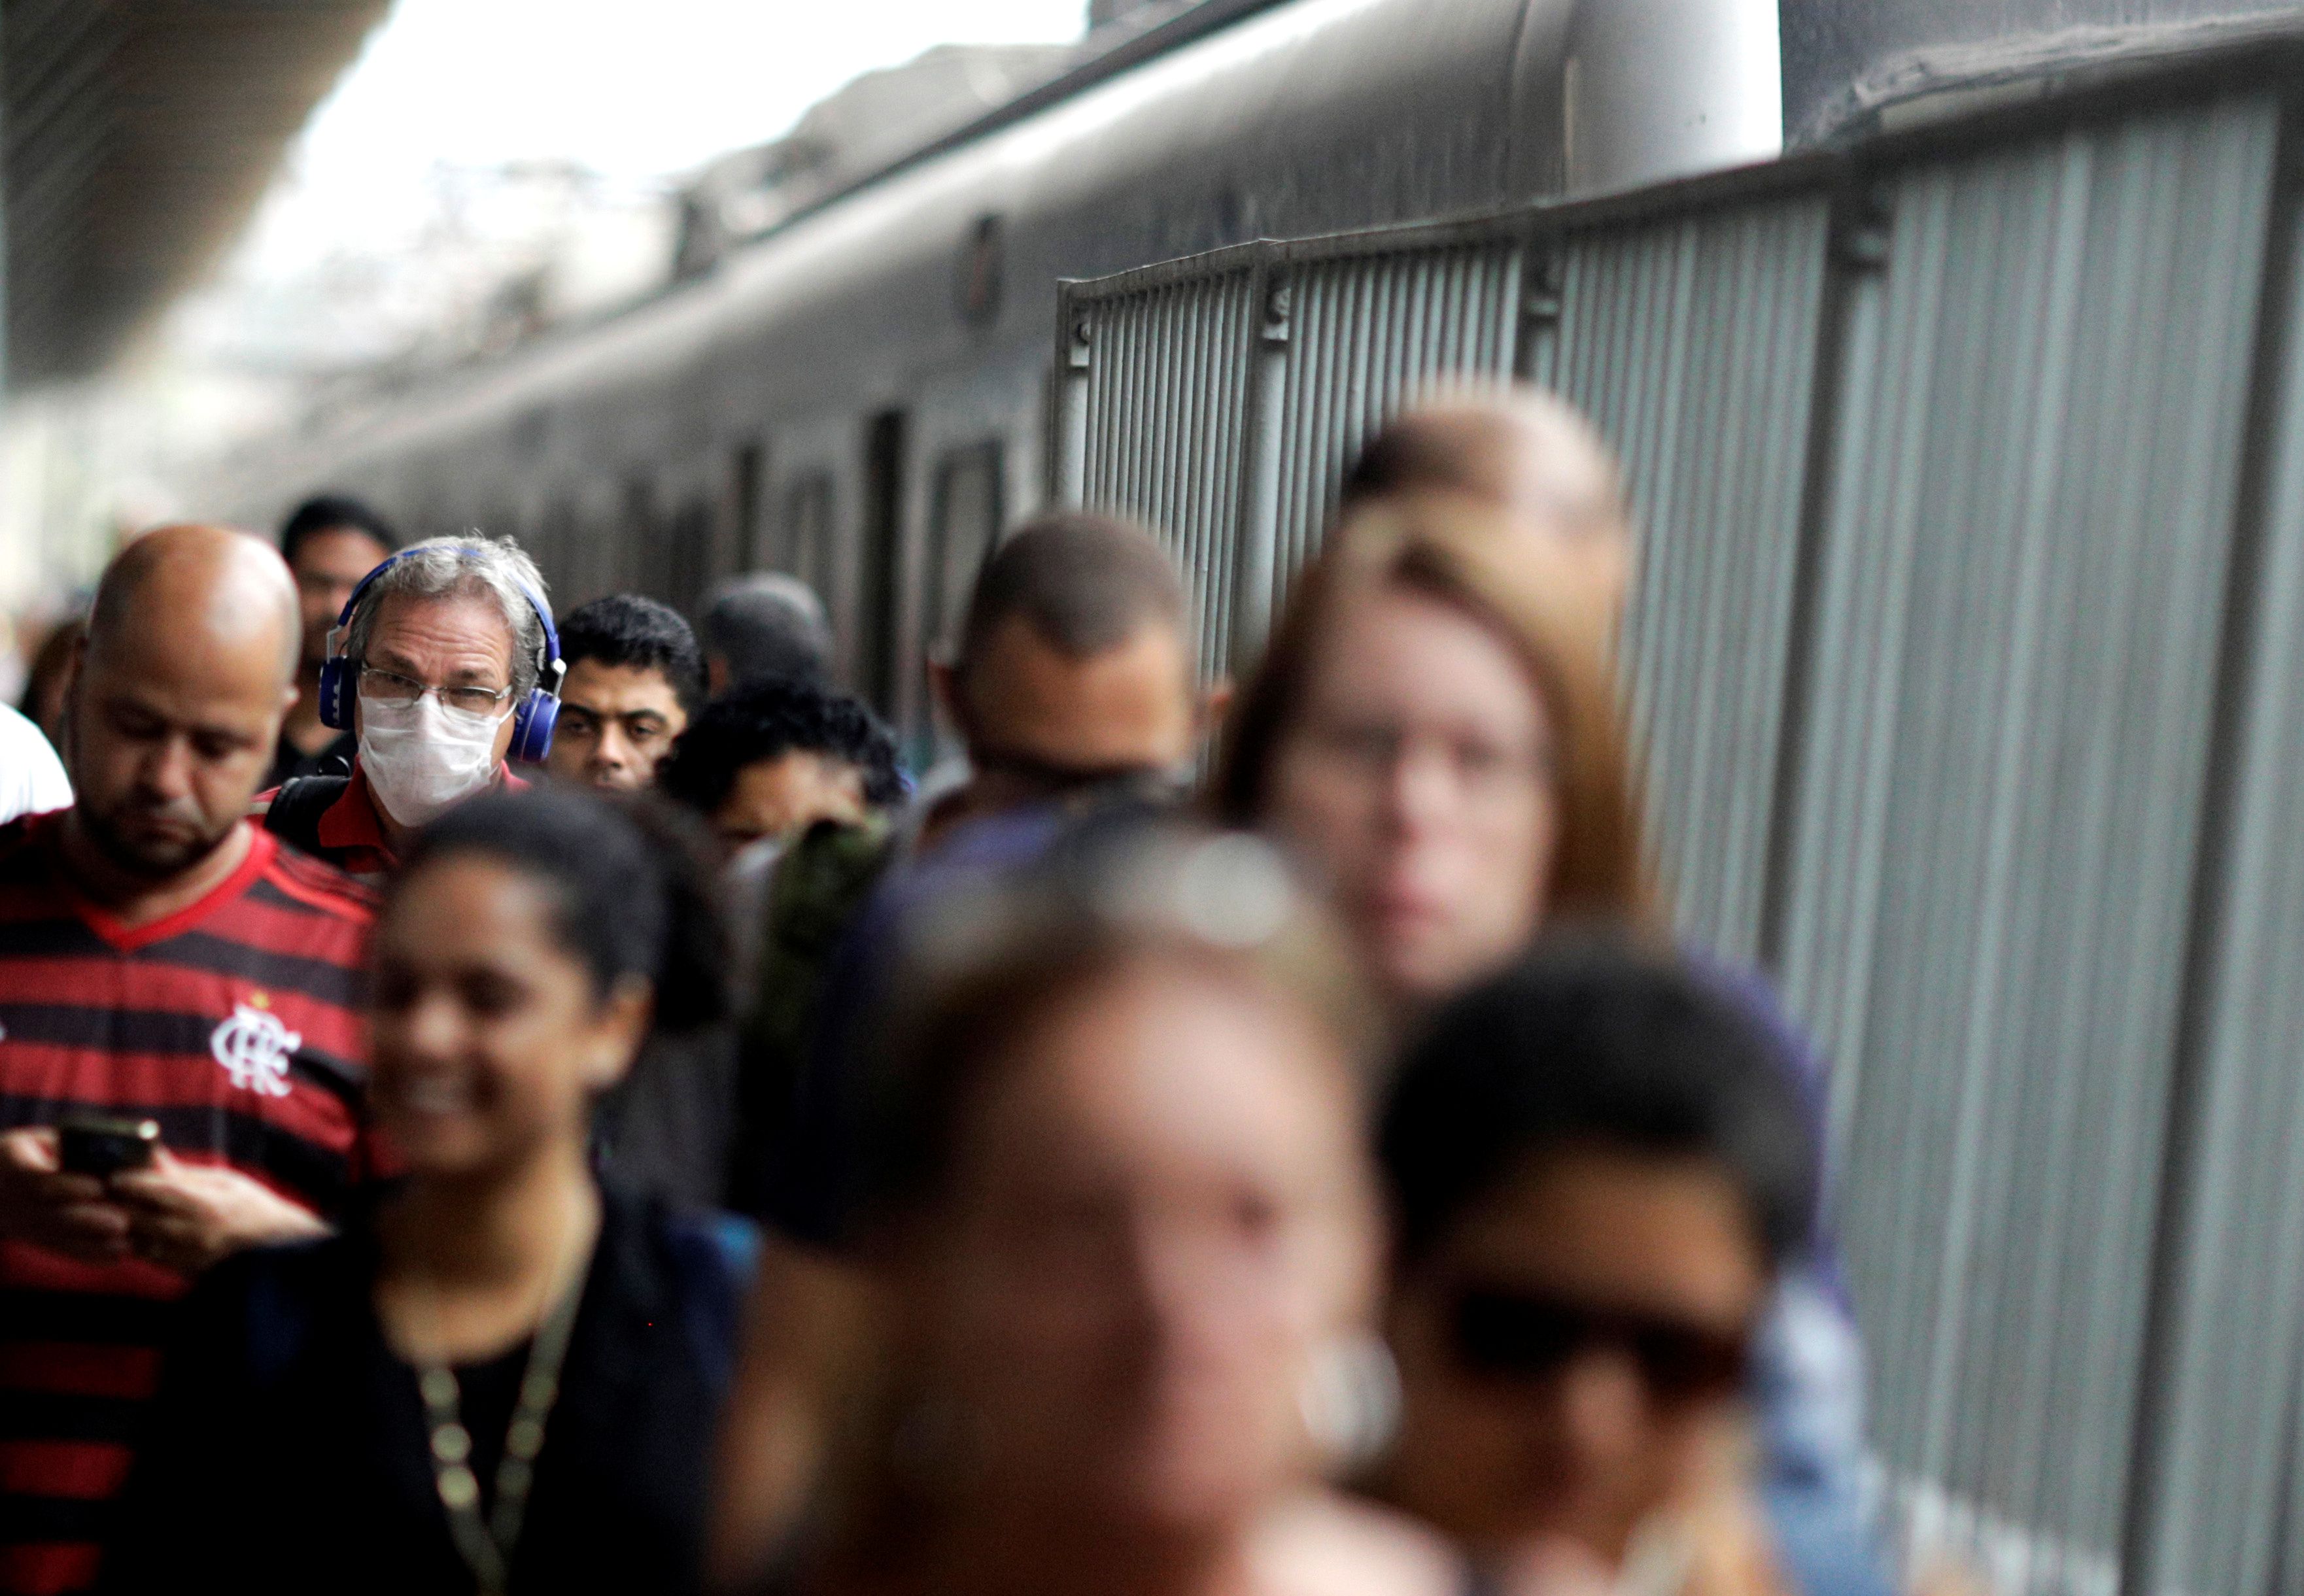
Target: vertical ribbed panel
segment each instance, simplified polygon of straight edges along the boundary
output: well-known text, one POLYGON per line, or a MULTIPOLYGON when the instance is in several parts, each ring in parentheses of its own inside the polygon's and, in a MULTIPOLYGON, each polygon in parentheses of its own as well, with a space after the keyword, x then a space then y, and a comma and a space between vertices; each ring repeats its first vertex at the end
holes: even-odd
POLYGON ((1774 949, 1787 996, 1829 1055, 1836 1217, 1872 1371, 1872 1429, 1910 1538, 1969 1549, 2002 1592, 2113 1592, 2124 1555, 2153 1592, 2304 1591, 2304 304, 2282 306, 2294 371, 2277 393, 2261 543, 2235 543, 2281 108, 2269 99, 2102 106, 2071 132, 2001 131, 1854 157, 1860 191, 1830 172, 1689 207, 1674 192, 1416 234, 1271 247, 1071 289, 1066 311, 1091 323, 1083 495, 1169 527, 1208 596, 1212 666, 1243 619, 1231 593, 1244 510, 1273 536, 1249 551, 1261 605, 1317 548, 1343 468, 1402 399, 1446 373, 1504 375, 1528 317, 1529 367, 1588 410, 1622 454, 1645 540, 1623 654, 1683 932, 1740 958, 1774 949), (1521 300, 1524 240, 1545 238, 1540 291, 1521 300))
POLYGON ((1567 242, 1554 382, 1618 447, 1642 528, 1641 579, 1626 621, 1624 659, 1655 806, 1661 866, 1683 933, 1733 958, 1758 958, 1787 671, 1813 386, 1824 305, 1830 211, 1823 197, 1577 235, 1567 242))
POLYGON ((2275 107, 2257 102, 2136 121, 1908 172, 1888 186, 1893 235, 1879 297, 1851 324, 1835 492, 1825 528, 1811 701, 1784 935, 1786 984, 1836 1059, 1834 1116, 1851 1282, 1871 1342, 1876 1440, 1928 1532, 1973 1541, 2006 1589, 2110 1590, 2122 1516, 2230 529, 2276 124, 2275 107))
POLYGON ((1255 328, 1254 273, 1241 268, 1199 279, 1183 279, 1099 302, 1095 307, 1087 396, 1087 458, 1082 502, 1139 518, 1161 534, 1192 581, 1201 612, 1202 667, 1210 677, 1224 673, 1229 662, 1249 352, 1255 328))
MULTIPOLYGON (((2229 768, 2229 839, 2206 897, 2214 912, 2194 1057, 2195 1136, 2167 1286, 2170 1336, 2151 1399, 2158 1405, 2157 1442, 2145 1458, 2157 1487, 2139 1549, 2141 1587, 2151 1592, 2293 1592, 2304 1587, 2299 1547, 2281 1544, 2280 1529, 2303 1522, 2291 1502, 2298 1357, 2304 1346, 2304 277, 2291 278, 2286 303, 2287 360, 2276 402, 2261 560, 2240 579, 2239 695, 2229 768)), ((2292 271, 2304 248, 2304 229, 2292 215, 2283 244, 2292 271)))
POLYGON ((1314 554, 1334 510, 1337 486, 1356 453, 1404 401, 1438 379, 1461 374, 1497 378, 1510 374, 1516 323, 1520 251, 1515 240, 1300 260, 1283 268, 1292 298, 1288 361, 1279 434, 1283 455, 1276 526, 1275 595, 1283 601, 1294 573, 1314 554))

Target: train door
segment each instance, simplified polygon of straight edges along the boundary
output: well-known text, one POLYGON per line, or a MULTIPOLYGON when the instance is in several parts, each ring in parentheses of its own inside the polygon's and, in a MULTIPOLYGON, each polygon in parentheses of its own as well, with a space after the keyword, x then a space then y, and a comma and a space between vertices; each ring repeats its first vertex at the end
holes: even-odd
POLYGON ((960 629, 978 574, 1004 526, 1004 450, 994 441, 948 451, 936 465, 932 486, 930 537, 921 615, 922 645, 917 679, 918 723, 912 729, 916 756, 949 753, 935 724, 926 665, 931 654, 948 658, 958 644, 960 629))
POLYGON ((864 492, 859 554, 855 686, 860 695, 885 715, 896 714, 899 676, 895 658, 901 645, 899 620, 901 549, 903 529, 907 417, 902 410, 891 410, 873 415, 867 423, 864 454, 864 492))
POLYGON ((770 556, 773 565, 794 575, 817 591, 828 605, 832 604, 837 531, 834 480, 831 472, 818 469, 801 475, 786 489, 770 556))

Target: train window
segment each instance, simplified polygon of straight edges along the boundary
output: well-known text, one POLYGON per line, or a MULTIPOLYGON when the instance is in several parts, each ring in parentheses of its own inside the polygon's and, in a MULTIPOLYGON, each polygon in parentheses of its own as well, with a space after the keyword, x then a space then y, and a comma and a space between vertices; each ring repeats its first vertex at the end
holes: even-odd
POLYGON ((622 559, 612 585, 643 593, 664 592, 656 523, 654 484, 647 476, 636 475, 627 478, 623 486, 621 526, 622 559))
POLYGON ((665 572, 662 596, 675 609, 690 613, 695 609, 709 579, 713 519, 708 502, 699 495, 684 502, 673 516, 665 543, 665 572))
POLYGON ((735 570, 750 570, 766 562, 760 513, 764 476, 764 448, 755 440, 737 447, 731 461, 729 483, 729 506, 733 525, 733 559, 735 570))
POLYGON ((542 515, 541 562, 549 586, 564 593, 573 588, 581 596, 589 596, 583 587, 585 578, 580 567, 577 511, 571 500, 563 496, 549 501, 542 515))
POLYGON ((858 627, 854 679, 862 696, 886 714, 894 714, 897 676, 893 661, 899 644, 897 620, 899 557, 903 522, 906 414, 900 410, 876 413, 867 424, 865 442, 865 492, 858 570, 858 627))
POLYGON ((931 555, 923 621, 929 647, 947 650, 955 643, 957 631, 978 575, 1004 524, 1003 448, 997 441, 950 452, 939 464, 935 480, 931 555))
POLYGON ((810 586, 830 604, 835 598, 832 586, 835 538, 834 483, 829 472, 814 471, 800 478, 785 493, 776 562, 810 586))

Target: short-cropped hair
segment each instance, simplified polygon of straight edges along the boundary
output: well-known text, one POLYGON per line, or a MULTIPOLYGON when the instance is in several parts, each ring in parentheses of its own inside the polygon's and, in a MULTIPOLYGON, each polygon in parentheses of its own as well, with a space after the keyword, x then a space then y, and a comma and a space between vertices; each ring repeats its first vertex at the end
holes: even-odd
POLYGON ((389 552, 398 547, 400 540, 395 529, 378 513, 360 499, 339 494, 325 494, 307 499, 292 511, 283 527, 278 544, 283 558, 292 566, 301 545, 314 536, 331 532, 352 530, 370 537, 389 552))
POLYGON ((490 538, 475 532, 465 536, 427 539, 402 551, 395 562, 379 574, 363 595, 350 623, 345 653, 354 662, 364 662, 380 606, 387 598, 436 599, 465 595, 487 598, 499 612, 512 640, 512 681, 515 700, 534 688, 546 663, 543 621, 528 595, 543 603, 546 596, 543 578, 532 560, 510 537, 490 538))
POLYGON ((1045 641, 1073 658, 1088 658, 1122 646, 1148 624, 1183 631, 1190 610, 1187 590, 1174 562, 1148 529, 1116 517, 1080 511, 1058 511, 1030 521, 1008 536, 984 567, 974 587, 961 631, 956 663, 964 671, 1009 619, 1021 616, 1045 641))
POLYGON ((668 605, 639 595, 614 594, 595 600, 568 613, 559 627, 563 658, 570 668, 587 661, 611 667, 654 670, 665 676, 683 710, 693 714, 704 697, 704 670, 696 636, 685 619, 668 605))
POLYGON ((1410 1268, 1428 1256, 1466 1216, 1549 1154, 1590 1150, 1654 1159, 1703 1161, 1725 1174, 1746 1206, 1757 1247, 1772 1269, 1799 1250, 1812 1236, 1817 1196, 1818 1149, 1798 1081, 1799 1064, 1776 1026, 1721 977, 1612 936, 1559 938, 1444 1008, 1402 1064, 1382 1119, 1378 1151, 1392 1196, 1399 1258, 1410 1268))
POLYGON ((714 589, 702 613, 700 626, 705 646, 727 661, 730 687, 775 678, 819 681, 826 676, 833 639, 823 601, 807 583, 784 573, 761 572, 733 578, 714 589))

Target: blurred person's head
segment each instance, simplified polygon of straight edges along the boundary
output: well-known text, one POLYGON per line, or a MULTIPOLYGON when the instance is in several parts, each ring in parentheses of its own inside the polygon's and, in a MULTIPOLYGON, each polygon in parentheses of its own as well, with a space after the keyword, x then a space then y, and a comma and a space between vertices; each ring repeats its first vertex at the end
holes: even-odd
POLYGON ((534 562, 512 541, 473 535, 425 540, 404 550, 368 587, 344 631, 342 648, 356 682, 353 714, 359 764, 385 815, 403 828, 419 827, 496 781, 516 729, 519 707, 548 667, 544 586, 534 562))
POLYGON ((1290 885, 1277 858, 1250 839, 1180 833, 1122 837, 1006 885, 945 899, 917 939, 890 1040, 862 1252, 894 1303, 900 1421, 900 1491, 931 1536, 993 1537, 1021 1562, 1060 1546, 1127 1559, 1220 1544, 1317 1473, 1341 1418, 1315 1397, 1364 1325, 1374 1275, 1371 1194, 1360 1142, 1361 1019, 1347 961, 1290 885))
POLYGON ((1216 798, 1228 821, 1261 827, 1295 851, 1331 891, 1376 986, 1402 1010, 1424 1007, 1508 962, 1553 913, 1645 917, 1648 908, 1634 778, 1601 647, 1572 598, 1548 578, 1543 546, 1503 535, 1495 512, 1461 499, 1422 498, 1373 507, 1338 530, 1326 554, 1302 578, 1239 706, 1216 798))
POLYGON ((735 688, 770 679, 822 682, 828 671, 833 637, 823 601, 809 584, 784 573, 761 572, 734 577, 718 585, 706 601, 699 627, 709 695, 716 697, 735 688))
POLYGON ((626 791, 647 786, 703 700, 703 666, 696 638, 686 621, 668 606, 640 595, 617 593, 594 601, 569 613, 559 628, 566 676, 547 767, 557 778, 626 791))
POLYGON ((29 663, 21 699, 16 707, 39 727, 54 747, 62 749, 73 663, 85 629, 85 620, 75 616, 59 621, 47 631, 29 663))
POLYGON ((719 1018, 726 1001, 725 941, 705 874, 679 834, 663 817, 572 788, 487 794, 451 811, 420 833, 394 880, 375 933, 368 1005, 370 1097, 409 1173, 419 1180, 499 1180, 542 1158, 582 1158, 593 1099, 623 1077, 650 1029, 686 1030, 719 1018))
POLYGON ((941 705, 965 743, 981 808, 1052 796, 1114 778, 1170 774, 1189 764, 1203 723, 1187 591, 1173 562, 1148 531, 1110 517, 1070 511, 1049 514, 1012 533, 987 562, 971 593, 953 659, 933 669, 941 705))
POLYGON ((307 674, 316 672, 327 657, 329 636, 357 583, 391 553, 400 541, 391 526, 362 502, 342 494, 323 494, 307 500, 292 511, 280 531, 279 547, 298 587, 302 633, 302 665, 307 674))
POLYGON ((293 699, 300 632, 294 584, 278 554, 248 534, 208 526, 181 525, 155 529, 131 543, 104 572, 78 646, 64 756, 77 798, 72 823, 112 866, 132 878, 158 882, 178 876, 208 857, 238 827, 270 765, 282 717, 293 699))
POLYGON ((787 678, 759 680, 713 700, 685 730, 658 773, 664 794, 701 815, 723 847, 731 854, 765 838, 786 839, 823 820, 853 822, 900 802, 904 791, 893 734, 860 700, 817 684, 787 678))
POLYGON ((1548 393, 1525 386, 1440 391, 1392 419, 1368 444, 1344 479, 1340 514, 1345 520, 1376 502, 1429 494, 1461 494, 1503 511, 1508 529, 1538 536, 1553 545, 1558 578, 1572 584, 1611 619, 1622 609, 1635 567, 1636 542, 1614 457, 1595 427, 1573 406, 1548 393))
POLYGON ((1778 1033, 1717 982, 1622 943, 1595 941, 1550 946, 1444 1008, 1402 1065, 1382 1121, 1379 1150, 1393 1205, 1395 1285, 1387 1323, 1402 1383, 1402 1427, 1381 1482, 1386 1495, 1486 1559, 1503 1561, 1569 1549, 1614 1571, 1641 1526, 1740 1485, 1750 1341, 1778 1270, 1809 1234, 1817 1176, 1814 1142, 1778 1033))

